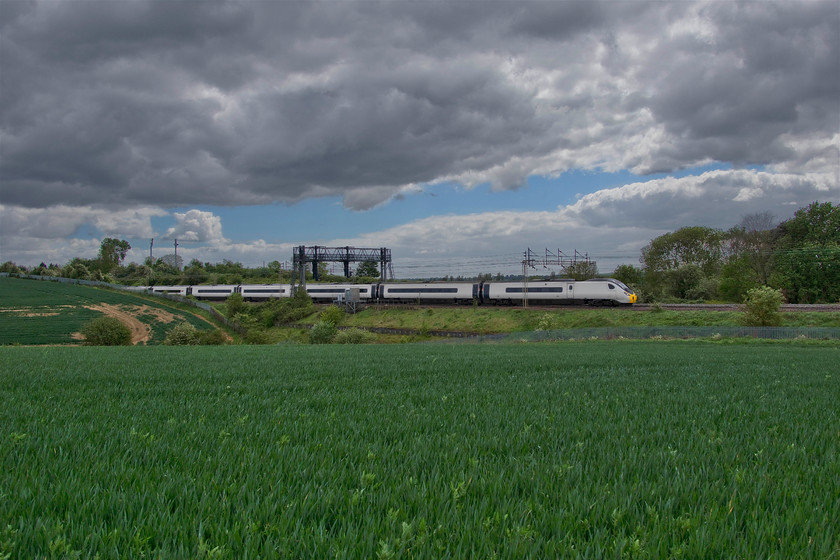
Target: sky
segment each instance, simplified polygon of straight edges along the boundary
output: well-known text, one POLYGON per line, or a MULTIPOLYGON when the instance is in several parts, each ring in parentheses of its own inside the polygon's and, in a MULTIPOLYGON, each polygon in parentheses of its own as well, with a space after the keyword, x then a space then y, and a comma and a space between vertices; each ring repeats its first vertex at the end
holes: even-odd
POLYGON ((829 1, 478 1, 347 1, 0 0, 0 260, 29 266, 95 257, 103 237, 126 239, 132 246, 126 261, 143 262, 152 247, 156 259, 176 250, 185 262, 230 260, 250 267, 291 260, 293 246, 389 247, 397 279, 520 271, 523 251, 585 253, 607 274, 620 264, 639 264, 640 250, 653 238, 685 226, 734 227, 747 215, 768 212, 780 223, 811 202, 840 202, 840 4, 829 1))

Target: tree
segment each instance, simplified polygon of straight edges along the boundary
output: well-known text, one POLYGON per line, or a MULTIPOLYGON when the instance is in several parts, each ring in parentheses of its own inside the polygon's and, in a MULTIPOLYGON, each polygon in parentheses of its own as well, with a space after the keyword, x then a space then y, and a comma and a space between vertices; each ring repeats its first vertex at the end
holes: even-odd
POLYGON ((626 264, 624 265, 618 265, 612 275, 612 277, 628 285, 636 285, 641 284, 643 278, 642 276, 642 272, 639 268, 626 264))
POLYGON ((828 202, 824 203, 814 202, 807 207, 799 209, 792 218, 778 226, 779 238, 775 248, 774 257, 776 272, 770 284, 784 289, 791 303, 806 303, 835 302, 840 301, 840 207, 828 202))
POLYGON ((357 268, 356 275, 360 277, 369 277, 376 278, 380 276, 380 273, 378 268, 378 264, 376 261, 368 260, 359 264, 357 268))
POLYGON ((705 275, 717 274, 722 263, 724 234, 720 231, 712 228, 698 226, 682 228, 676 231, 662 235, 652 240, 642 251, 641 261, 646 272, 662 272, 690 264, 699 266, 705 275))
POLYGON ((577 280, 587 280, 595 277, 597 273, 597 266, 595 262, 589 261, 578 261, 568 266, 564 267, 564 274, 570 278, 577 280))
POLYGON ((127 241, 114 238, 104 238, 101 243, 99 253, 100 270, 106 273, 115 268, 121 265, 131 247, 127 241))
POLYGON ((727 232, 730 256, 730 260, 735 259, 742 260, 753 274, 755 283, 762 285, 767 283, 772 272, 772 254, 776 233, 776 225, 774 216, 768 212, 744 215, 741 223, 727 232))
POLYGON ((780 225, 782 244, 794 247, 802 246, 806 244, 823 245, 840 243, 840 206, 836 206, 829 202, 824 203, 814 202, 807 207, 797 210, 794 217, 780 225))
POLYGON ((20 267, 11 261, 5 261, 0 267, 0 272, 8 273, 13 274, 20 274, 22 271, 21 267, 20 267))
POLYGON ((172 254, 168 254, 157 260, 156 267, 161 268, 161 267, 170 269, 172 272, 176 273, 180 271, 183 266, 183 259, 180 255, 172 254))
POLYGON ((701 285, 712 286, 708 281, 717 276, 723 263, 725 252, 725 234, 719 230, 706 227, 695 226, 682 228, 655 238, 642 250, 640 261, 643 265, 644 275, 644 292, 653 298, 669 297, 697 299, 688 294, 699 295, 711 291, 707 289, 697 290, 701 285))

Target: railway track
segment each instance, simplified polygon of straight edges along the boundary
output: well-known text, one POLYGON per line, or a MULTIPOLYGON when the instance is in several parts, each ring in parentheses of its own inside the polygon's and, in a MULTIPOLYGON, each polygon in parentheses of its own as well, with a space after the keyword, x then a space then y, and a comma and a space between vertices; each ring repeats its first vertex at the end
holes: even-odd
MULTIPOLYGON (((607 307, 579 305, 565 305, 549 306, 529 305, 527 309, 551 311, 561 310, 568 311, 580 311, 596 309, 611 309, 633 311, 652 311, 656 309, 674 311, 742 311, 742 306, 738 304, 637 304, 632 306, 613 308, 607 307)), ((780 312, 840 312, 840 304, 783 304, 780 308, 780 312)), ((423 305, 369 304, 378 308, 411 309, 439 309, 444 308, 463 309, 469 305, 447 305, 443 304, 423 305)), ((522 306, 500 306, 486 305, 482 308, 522 308, 522 306)))

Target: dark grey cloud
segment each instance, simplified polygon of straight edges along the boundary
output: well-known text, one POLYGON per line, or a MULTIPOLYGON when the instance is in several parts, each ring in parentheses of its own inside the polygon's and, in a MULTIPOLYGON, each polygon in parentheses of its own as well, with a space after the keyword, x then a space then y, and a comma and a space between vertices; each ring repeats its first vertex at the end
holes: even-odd
POLYGON ((638 172, 670 171, 712 161, 777 166, 789 173, 832 172, 840 117, 840 15, 834 2, 442 2, 190 2, 83 0, 68 2, 2 0, 0 24, 0 201, 11 206, 40 207, 52 204, 167 207, 197 204, 231 205, 297 201, 310 196, 342 195, 348 207, 366 208, 389 199, 410 185, 449 179, 471 184, 488 181, 497 189, 516 188, 531 174, 556 174, 572 168, 632 169, 638 172))

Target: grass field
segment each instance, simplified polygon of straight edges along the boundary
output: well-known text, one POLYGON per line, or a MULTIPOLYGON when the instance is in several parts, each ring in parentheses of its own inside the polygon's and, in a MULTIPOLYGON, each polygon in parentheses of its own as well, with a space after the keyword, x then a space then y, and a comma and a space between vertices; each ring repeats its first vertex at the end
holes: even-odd
POLYGON ((27 345, 50 344, 80 344, 78 333, 87 322, 109 312, 123 313, 139 329, 144 329, 143 344, 159 344, 163 342, 169 329, 181 322, 187 322, 199 329, 215 328, 210 322, 199 317, 192 311, 186 311, 161 300, 141 297, 127 292, 103 289, 74 284, 0 277, 0 345, 19 344, 27 345))
POLYGON ((840 556, 840 349, 836 346, 616 341, 525 345, 281 346, 74 348, 0 347, 0 558, 780 558, 835 558, 840 556))
MULTIPOLYGON (((601 327, 694 326, 739 326, 744 313, 735 311, 639 311, 619 308, 599 309, 566 308, 560 307, 551 310, 485 307, 472 308, 466 305, 464 308, 386 309, 369 308, 346 319, 345 325, 360 327, 384 327, 420 330, 446 330, 482 333, 501 333, 530 331, 536 329, 567 329, 601 327)), ((784 326, 795 327, 840 327, 840 313, 824 312, 780 313, 784 326)))

